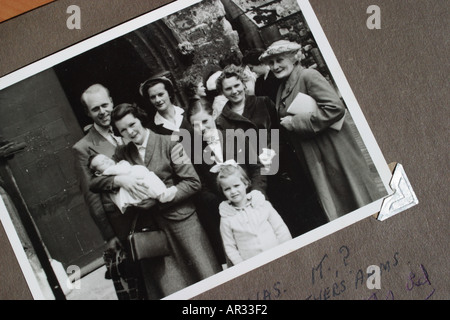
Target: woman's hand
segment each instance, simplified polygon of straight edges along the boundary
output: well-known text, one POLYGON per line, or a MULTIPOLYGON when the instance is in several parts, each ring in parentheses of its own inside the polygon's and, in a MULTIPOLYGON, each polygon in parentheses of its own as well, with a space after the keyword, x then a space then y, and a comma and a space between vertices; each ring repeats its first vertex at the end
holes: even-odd
POLYGON ((127 191, 128 191, 133 198, 141 200, 148 198, 147 194, 148 186, 144 183, 142 178, 138 178, 126 175, 118 175, 120 176, 115 176, 114 181, 114 185, 118 186, 125 189, 127 191))
POLYGON ((174 199, 177 192, 177 190, 176 186, 172 186, 172 187, 167 188, 158 198, 161 203, 165 203, 170 202, 174 199))
POLYGON ((292 121, 292 116, 287 116, 280 119, 280 124, 289 131, 293 131, 294 129, 292 121))

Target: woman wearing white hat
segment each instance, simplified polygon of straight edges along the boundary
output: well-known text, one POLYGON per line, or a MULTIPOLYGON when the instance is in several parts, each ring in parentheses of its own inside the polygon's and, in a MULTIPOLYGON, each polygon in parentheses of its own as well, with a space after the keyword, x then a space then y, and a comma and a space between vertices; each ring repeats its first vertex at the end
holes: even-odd
MULTIPOLYGON (((276 77, 283 80, 277 95, 276 106, 282 130, 281 135, 285 140, 289 151, 297 160, 297 164, 311 180, 315 188, 321 205, 329 221, 339 217, 374 201, 383 196, 374 182, 366 162, 347 121, 346 109, 335 90, 319 72, 313 69, 307 69, 300 65, 301 48, 299 44, 284 40, 273 42, 261 56, 260 60, 269 65, 276 77), (315 99, 315 108, 298 112, 288 113, 288 108, 295 105, 300 98, 304 97, 302 93, 315 99)), ((307 108, 302 103, 298 109, 307 108)), ((280 150, 280 158, 283 156, 280 150)))

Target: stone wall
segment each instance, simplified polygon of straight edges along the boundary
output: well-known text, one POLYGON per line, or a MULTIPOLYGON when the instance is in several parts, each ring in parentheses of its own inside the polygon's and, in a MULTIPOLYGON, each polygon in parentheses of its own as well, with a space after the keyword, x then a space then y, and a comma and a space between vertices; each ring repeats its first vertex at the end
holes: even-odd
POLYGON ((191 60, 191 65, 196 65, 217 64, 224 55, 232 50, 238 50, 239 37, 236 31, 232 29, 231 25, 225 16, 226 14, 225 9, 220 0, 208 0, 195 5, 183 11, 169 16, 163 19, 166 25, 170 28, 180 44, 179 47, 180 52, 191 60))

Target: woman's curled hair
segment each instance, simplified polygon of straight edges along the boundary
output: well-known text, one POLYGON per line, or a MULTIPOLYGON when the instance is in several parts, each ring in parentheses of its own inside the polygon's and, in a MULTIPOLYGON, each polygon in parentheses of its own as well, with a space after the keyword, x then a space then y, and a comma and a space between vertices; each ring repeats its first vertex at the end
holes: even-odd
POLYGON ((148 116, 146 112, 135 104, 136 103, 130 104, 132 103, 124 103, 117 105, 113 110, 111 114, 111 116, 112 122, 115 128, 115 123, 123 118, 127 115, 130 114, 141 121, 141 122, 144 126, 148 121, 148 116))

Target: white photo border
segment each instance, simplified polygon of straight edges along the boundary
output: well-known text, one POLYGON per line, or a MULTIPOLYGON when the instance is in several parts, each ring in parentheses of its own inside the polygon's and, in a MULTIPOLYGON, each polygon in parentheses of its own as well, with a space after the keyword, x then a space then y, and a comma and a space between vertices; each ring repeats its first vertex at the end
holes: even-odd
MULTIPOLYGON (((382 198, 304 234, 271 250, 266 251, 253 258, 190 286, 164 298, 166 300, 177 299, 189 299, 262 266, 274 260, 282 257, 318 240, 379 212, 384 198, 382 198)), ((308 0, 297 0, 300 9, 326 62, 328 68, 356 124, 362 139, 382 181, 389 197, 393 192, 389 185, 392 175, 381 151, 357 101, 317 18, 308 0)), ((64 49, 4 76, 0 80, 0 91, 8 87, 52 67, 73 57, 156 21, 162 18, 202 2, 202 0, 177 0, 103 32, 64 49)), ((0 219, 17 258, 34 299, 46 299, 26 255, 3 200, 0 197, 0 219)))

